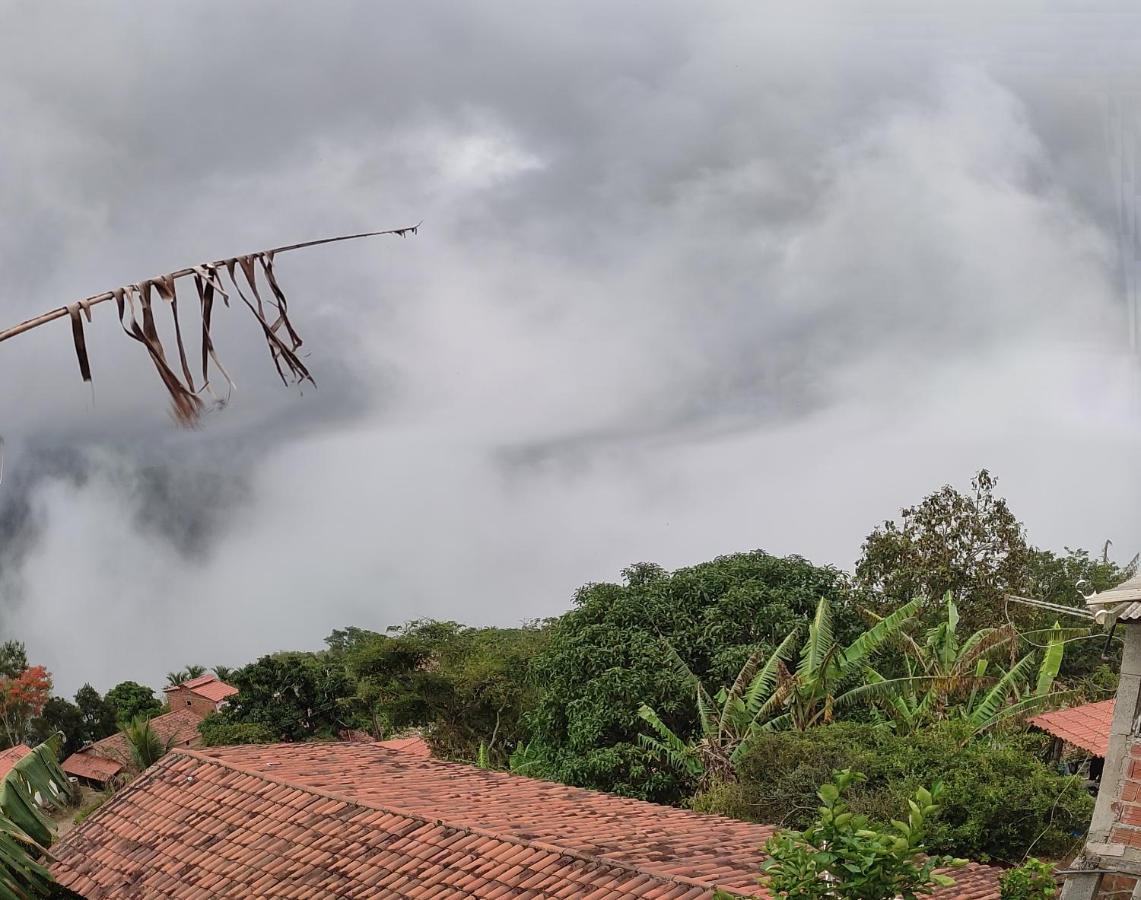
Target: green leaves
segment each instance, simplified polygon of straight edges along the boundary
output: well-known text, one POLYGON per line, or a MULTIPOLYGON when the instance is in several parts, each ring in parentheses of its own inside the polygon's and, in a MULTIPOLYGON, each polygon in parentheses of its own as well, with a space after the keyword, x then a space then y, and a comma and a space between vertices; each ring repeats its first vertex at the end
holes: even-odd
POLYGON ((0 900, 36 900, 63 895, 42 863, 54 838, 53 828, 43 809, 62 808, 72 800, 73 794, 69 780, 59 767, 56 756, 61 741, 58 736, 40 745, 16 762, 0 783, 0 900))
POLYGON ((926 854, 923 840, 927 822, 939 814, 937 800, 943 788, 937 784, 930 790, 920 787, 909 801, 908 821, 894 820, 889 831, 869 827, 866 819, 847 810, 842 798, 845 791, 864 776, 846 769, 834 773, 832 781, 821 785, 818 794, 823 804, 818 819, 802 832, 788 831, 780 832, 765 845, 770 857, 763 867, 762 881, 774 895, 795 900, 830 898, 837 900, 909 900, 931 893, 935 887, 952 886, 955 880, 935 868, 961 866, 966 861, 926 854))

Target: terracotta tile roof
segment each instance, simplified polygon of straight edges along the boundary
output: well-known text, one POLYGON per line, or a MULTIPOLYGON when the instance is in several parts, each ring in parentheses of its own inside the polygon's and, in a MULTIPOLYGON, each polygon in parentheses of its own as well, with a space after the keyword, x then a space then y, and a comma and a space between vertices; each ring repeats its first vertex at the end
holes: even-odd
POLYGON ((184 682, 180 685, 174 685, 164 688, 164 693, 174 691, 183 688, 187 689, 216 703, 238 693, 236 688, 220 680, 212 672, 184 682))
POLYGON ((409 737, 395 738, 383 741, 375 742, 376 746, 411 754, 420 757, 431 757, 431 751, 426 741, 419 735, 414 735, 409 737))
MULTIPOLYGON (((73 776, 101 782, 105 782, 134 763, 131 747, 125 735, 119 732, 95 743, 68 757, 62 764, 64 771, 73 776)), ((173 748, 197 747, 202 743, 197 728, 201 718, 189 709, 178 709, 151 719, 150 724, 159 740, 165 743, 170 741, 173 748)))
POLYGON ((71 776, 82 778, 102 783, 107 781, 124 770, 125 766, 120 762, 86 751, 80 751, 69 756, 61 765, 64 772, 71 776))
POLYGON ((1030 719, 1030 724, 1071 744, 1102 758, 1106 755, 1110 730, 1115 704, 1113 699, 1102 701, 1041 714, 1030 719))
MULTIPOLYGON (((709 897, 715 885, 761 896, 756 881, 763 855, 758 848, 774 829, 395 752, 373 744, 336 743, 213 748, 206 752, 175 751, 58 843, 56 877, 91 900, 123 895, 185 897, 573 897, 654 898, 709 897)), ((995 900, 999 894, 994 870, 974 865, 954 873, 959 884, 936 895, 947 900, 995 900)))
POLYGON ((0 752, 0 778, 3 778, 17 761, 33 751, 27 744, 19 744, 0 752))
MULTIPOLYGON (((150 724, 155 734, 161 742, 171 741, 171 747, 200 747, 201 739, 197 728, 202 718, 189 709, 178 709, 150 719, 150 724)), ((129 742, 123 733, 119 732, 95 743, 81 752, 88 753, 116 760, 128 766, 133 763, 133 756, 129 742)))

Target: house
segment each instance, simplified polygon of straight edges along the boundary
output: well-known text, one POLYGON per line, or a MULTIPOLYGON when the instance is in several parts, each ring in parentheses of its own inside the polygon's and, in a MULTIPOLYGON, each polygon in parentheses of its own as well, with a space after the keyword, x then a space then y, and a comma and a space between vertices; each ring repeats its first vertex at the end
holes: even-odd
MULTIPOLYGON (((238 693, 236 688, 220 680, 212 673, 164 689, 170 711, 149 720, 152 729, 161 742, 175 748, 198 747, 201 743, 197 725, 210 713, 220 710, 230 698, 238 693)), ((121 732, 85 747, 62 762, 62 769, 69 775, 97 788, 103 788, 134 765, 130 744, 121 732)))
POLYGON ((164 690, 170 710, 189 709, 196 713, 199 719, 203 719, 211 713, 221 710, 228 699, 238 693, 236 688, 220 680, 212 672, 176 685, 167 686, 164 690))
POLYGON ((27 744, 18 744, 0 752, 0 779, 2 779, 11 769, 17 761, 33 751, 27 744))
MULTIPOLYGON (((710 898, 717 886, 745 895, 766 896, 757 883, 765 843, 775 829, 449 762, 366 743, 330 743, 257 745, 173 751, 54 845, 52 873, 64 885, 91 900, 125 896, 252 898, 271 896, 318 898, 368 897, 481 898, 710 898)), ((997 870, 973 864, 954 872, 957 884, 934 895, 945 900, 998 900, 997 870)))
MULTIPOLYGON (((125 734, 119 732, 92 744, 69 756, 61 765, 65 773, 101 788, 117 776, 131 768, 134 762, 131 746, 125 734)), ((150 726, 159 741, 172 747, 190 748, 202 745, 197 726, 202 719, 191 709, 178 709, 150 719, 150 726)))
POLYGON ((1140 573, 1114 589, 1093 594, 1085 601, 1097 622, 1112 629, 1120 629, 1124 647, 1118 687, 1104 749, 1104 765, 1095 808, 1083 852, 1066 871, 1067 879, 1061 894, 1062 900, 1092 900, 1096 897, 1125 896, 1141 897, 1141 722, 1141 577, 1140 573))

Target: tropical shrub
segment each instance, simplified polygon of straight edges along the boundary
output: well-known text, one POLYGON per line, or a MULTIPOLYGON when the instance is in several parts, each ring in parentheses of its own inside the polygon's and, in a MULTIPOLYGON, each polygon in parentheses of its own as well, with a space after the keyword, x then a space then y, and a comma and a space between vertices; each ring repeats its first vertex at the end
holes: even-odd
POLYGON ((738 783, 719 785, 694 799, 695 809, 761 822, 806 828, 816 805, 812 787, 830 778, 832 771, 848 767, 864 772, 867 778, 849 788, 846 803, 873 822, 886 823, 919 786, 941 780, 946 788, 940 817, 931 827, 927 842, 933 851, 982 860, 1019 863, 1029 849, 1055 859, 1077 849, 1092 812, 1093 801, 1077 776, 1062 776, 1040 760, 1047 749, 1042 736, 999 733, 971 740, 971 727, 947 721, 909 736, 898 736, 885 729, 865 724, 839 723, 806 731, 758 734, 740 761, 738 783))
POLYGON ((817 794, 821 803, 815 820, 803 831, 782 831, 767 842, 763 881, 776 896, 796 900, 832 899, 837 900, 915 900, 916 896, 930 894, 935 888, 952 886, 955 880, 935 869, 965 865, 965 860, 927 853, 924 839, 930 820, 938 814, 942 786, 937 783, 929 790, 920 786, 908 801, 906 821, 894 818, 890 824, 878 828, 865 817, 850 810, 842 798, 845 791, 864 776, 846 770, 835 773, 831 781, 822 785, 817 794))
POLYGON ((946 617, 928 631, 921 642, 900 631, 895 632, 905 651, 902 661, 905 678, 887 679, 872 669, 865 673, 866 681, 899 687, 872 698, 898 733, 911 733, 939 720, 958 719, 969 723, 978 732, 987 731, 1009 721, 1025 718, 1043 709, 1058 706, 1073 698, 1073 692, 1054 691, 1055 681, 1062 667, 1067 638, 1086 629, 1062 629, 1057 622, 1043 633, 1020 635, 1011 624, 982 628, 963 640, 958 635, 959 612, 949 593, 944 597, 946 617), (1040 655, 1035 649, 1014 662, 1017 645, 1024 639, 1045 641, 1040 655), (1012 663, 1004 669, 994 655, 1004 650, 1012 663))
POLYGON ((1054 879, 1052 866, 1032 857, 1019 867, 1008 870, 1000 877, 1001 900, 1050 900, 1057 895, 1057 888, 1054 879))
POLYGON ((123 732, 129 744, 134 764, 141 770, 148 768, 164 756, 170 749, 173 743, 173 737, 163 741, 154 730, 147 718, 138 717, 124 727, 123 732))
POLYGON ((275 741, 275 734, 267 727, 255 722, 235 722, 218 713, 211 713, 197 725, 199 733, 205 746, 217 746, 241 744, 269 743, 275 741))
POLYGON ((818 722, 829 722, 835 712, 863 703, 894 700, 905 685, 910 689, 911 679, 865 681, 865 667, 886 642, 898 636, 919 603, 910 603, 875 624, 844 649, 837 644, 833 634, 831 607, 827 598, 821 598, 799 655, 799 662, 793 672, 787 666, 801 629, 795 627, 765 660, 762 648, 752 653, 728 690, 723 688, 712 698, 697 677, 671 646, 666 650, 676 669, 695 686, 700 735, 687 742, 671 730, 650 706, 642 704, 638 715, 650 725, 656 736, 640 735, 640 744, 679 771, 698 779, 698 788, 707 788, 714 781, 735 779, 737 761, 755 734, 780 728, 803 730, 818 722))

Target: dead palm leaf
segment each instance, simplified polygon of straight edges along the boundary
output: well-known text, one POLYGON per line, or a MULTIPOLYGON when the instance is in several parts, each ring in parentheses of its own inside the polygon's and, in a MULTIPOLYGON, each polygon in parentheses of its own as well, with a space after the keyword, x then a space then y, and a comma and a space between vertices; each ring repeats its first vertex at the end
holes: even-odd
POLYGON ((0 342, 60 318, 69 317, 75 351, 82 379, 90 383, 92 374, 83 321, 91 322, 93 306, 114 299, 123 331, 145 349, 171 399, 173 418, 186 427, 198 422, 204 407, 202 393, 210 394, 220 406, 226 400, 217 396, 211 382, 211 367, 227 382, 227 395, 234 385, 218 358, 212 338, 212 314, 215 301, 220 300, 229 307, 231 290, 244 303, 260 326, 275 367, 284 384, 316 383, 298 354, 302 341, 289 318, 287 301, 275 274, 274 259, 277 254, 324 244, 382 235, 404 236, 417 233, 419 226, 340 236, 287 245, 195 265, 90 296, 55 309, 0 332, 0 342), (196 383, 185 348, 176 284, 182 279, 192 279, 198 303, 201 332, 200 383, 196 383), (155 309, 167 304, 173 324, 176 355, 169 356, 157 331, 155 309), (229 291, 223 284, 223 273, 229 280, 229 291))

